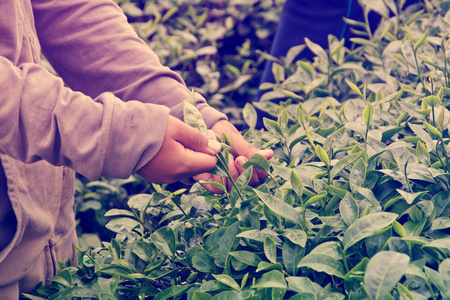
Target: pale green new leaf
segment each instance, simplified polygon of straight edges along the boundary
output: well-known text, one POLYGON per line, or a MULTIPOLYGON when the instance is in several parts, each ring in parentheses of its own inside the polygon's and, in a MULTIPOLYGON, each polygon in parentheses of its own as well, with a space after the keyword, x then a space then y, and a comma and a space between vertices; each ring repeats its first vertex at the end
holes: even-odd
POLYGON ((429 33, 429 32, 428 28, 425 32, 417 41, 414 46, 414 51, 416 52, 419 47, 424 43, 429 33))
POLYGON ((268 236, 266 236, 264 243, 264 251, 265 255, 269 261, 275 264, 276 262, 277 255, 277 251, 275 243, 272 238, 271 238, 268 236))
POLYGON ((356 85, 350 81, 346 79, 347 80, 345 80, 348 86, 355 92, 362 97, 364 97, 362 93, 358 87, 356 85))
POLYGON ((315 148, 315 150, 316 154, 323 163, 328 167, 330 166, 330 161, 327 154, 323 148, 319 145, 318 144, 315 148))
POLYGON ((372 104, 370 103, 368 103, 363 111, 363 119, 366 126, 369 127, 372 125, 372 120, 374 112, 374 108, 372 104))

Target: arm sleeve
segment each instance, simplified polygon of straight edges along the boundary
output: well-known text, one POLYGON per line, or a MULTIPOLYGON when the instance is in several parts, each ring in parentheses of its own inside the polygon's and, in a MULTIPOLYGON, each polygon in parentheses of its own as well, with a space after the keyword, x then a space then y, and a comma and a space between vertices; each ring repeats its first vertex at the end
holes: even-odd
MULTIPOLYGON (((124 101, 137 100, 142 102, 163 105, 170 108, 170 114, 182 120, 182 101, 189 99, 190 92, 178 74, 161 65, 158 57, 137 35, 118 6, 110 0, 66 0, 62 1, 48 0, 32 0, 33 9, 37 31, 43 52, 56 71, 72 89, 82 92, 92 97, 96 97, 107 90, 124 101)), ((196 98, 196 105, 202 114, 208 127, 226 116, 210 107, 202 96, 197 93, 196 98)))
POLYGON ((27 163, 43 159, 54 165, 65 165, 94 181, 101 175, 122 178, 126 178, 135 170, 139 169, 159 151, 165 132, 169 109, 164 106, 133 101, 123 102, 111 93, 103 93, 94 99, 79 92, 75 92, 66 87, 60 78, 54 76, 38 64, 26 63, 16 67, 7 59, 0 55, 0 121, 0 152, 27 163))

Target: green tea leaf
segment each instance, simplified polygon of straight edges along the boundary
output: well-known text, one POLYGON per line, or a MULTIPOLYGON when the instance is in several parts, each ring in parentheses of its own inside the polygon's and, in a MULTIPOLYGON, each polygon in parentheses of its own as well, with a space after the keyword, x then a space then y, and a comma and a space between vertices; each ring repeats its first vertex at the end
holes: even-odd
POLYGON ((330 162, 327 154, 324 150, 320 145, 317 145, 315 148, 315 150, 316 154, 323 163, 328 167, 330 167, 330 162))
POLYGON ((431 162, 430 161, 430 155, 427 149, 424 144, 420 141, 418 141, 416 147, 416 152, 417 156, 421 162, 427 166, 430 166, 431 162))
POLYGON ((269 272, 264 274, 263 274, 261 278, 257 280, 256 284, 251 287, 255 288, 287 288, 287 285, 284 276, 281 272, 276 270, 273 270, 269 272))
POLYGON ((402 190, 398 189, 396 189, 399 194, 403 197, 408 204, 412 204, 416 199, 419 199, 424 196, 427 192, 428 191, 417 192, 412 194, 402 190))
POLYGON ((397 289, 400 295, 400 299, 403 300, 414 300, 414 296, 413 295, 405 286, 400 283, 397 284, 397 289))
POLYGON ((245 170, 238 178, 235 182, 230 193, 230 203, 232 207, 234 207, 236 203, 236 202, 240 196, 238 195, 242 193, 242 192, 247 186, 250 180, 252 175, 253 167, 251 166, 245 170))
POLYGON ((364 97, 364 96, 358 87, 353 83, 346 79, 347 80, 345 80, 348 86, 355 92, 362 97, 364 97))
POLYGON ((404 228, 403 227, 398 221, 394 221, 392 224, 395 231, 400 237, 406 237, 406 233, 404 228))
POLYGON ((359 207, 356 201, 351 195, 348 191, 344 198, 340 201, 339 206, 339 211, 344 222, 349 226, 355 222, 359 215, 359 207))
POLYGON ((176 244, 175 235, 173 231, 170 227, 162 227, 150 235, 151 240, 159 250, 163 252, 166 256, 171 257, 175 255, 176 248, 176 244))
POLYGON ((190 103, 186 101, 184 101, 184 122, 191 127, 196 129, 202 133, 206 135, 207 135, 207 127, 200 112, 195 106, 190 103))
POLYGON ((267 194, 255 189, 255 191, 259 197, 269 209, 278 215, 288 220, 297 224, 301 224, 301 215, 289 205, 283 201, 269 194, 267 194))
POLYGON ((249 159, 249 160, 242 165, 243 168, 247 168, 251 166, 254 168, 262 170, 269 174, 270 170, 270 166, 268 160, 263 156, 261 154, 255 153, 249 159))
POLYGON ((374 108, 371 103, 368 103, 363 111, 363 119, 366 126, 369 127, 372 125, 372 119, 374 112, 374 108))
POLYGON ((272 73, 276 82, 281 82, 285 80, 285 72, 283 67, 279 64, 275 62, 273 62, 272 67, 272 73))
POLYGON ((419 222, 422 218, 423 217, 422 212, 416 207, 418 206, 413 206, 409 212, 409 216, 413 222, 419 222))
POLYGON ((211 300, 241 300, 243 299, 237 292, 233 291, 224 291, 214 296, 211 300))
POLYGON ((296 109, 296 113, 297 119, 301 125, 305 126, 309 119, 308 113, 304 107, 302 103, 299 103, 296 109))
POLYGON ((313 196, 306 201, 304 205, 306 207, 308 207, 320 201, 324 198, 326 197, 327 193, 326 191, 323 191, 318 194, 314 196, 313 196))
POLYGON ((344 235, 342 242, 344 246, 344 250, 346 250, 357 242, 374 234, 380 230, 390 225, 398 216, 397 214, 384 212, 380 212, 378 213, 370 214, 356 220, 347 230, 344 235))
POLYGON ((428 28, 423 35, 418 39, 414 46, 414 52, 416 52, 419 47, 424 43, 429 33, 429 32, 428 28))
POLYGON ((183 294, 185 292, 193 286, 191 285, 183 285, 181 286, 172 286, 164 290, 157 294, 154 298, 154 300, 159 300, 168 299, 168 298, 183 294))
POLYGON ((297 275, 299 269, 298 265, 300 261, 304 255, 306 249, 298 245, 293 243, 289 240, 286 240, 282 248, 282 258, 283 264, 287 273, 293 276, 297 275))
POLYGON ((450 218, 448 217, 440 217, 434 220, 433 221, 431 228, 432 231, 444 229, 450 228, 450 218))
MULTIPOLYGON (((247 265, 253 266, 257 267, 260 262, 262 261, 260 257, 255 254, 255 253, 247 251, 235 251, 233 252, 229 252, 229 254, 241 262, 247 265)), ((266 239, 269 238, 271 237, 266 237, 266 239)))
POLYGON ((362 158, 360 158, 354 165, 352 169, 350 174, 349 181, 353 186, 362 186, 365 180, 367 169, 367 168, 366 164, 362 158))
POLYGON ((237 221, 227 228, 219 243, 220 251, 220 258, 223 263, 225 263, 229 254, 229 253, 232 249, 234 242, 235 238, 239 231, 239 221, 237 221))
POLYGON ((306 246, 307 238, 305 231, 297 229, 287 229, 283 234, 283 236, 290 240, 293 243, 298 245, 302 247, 304 247, 306 246))
POLYGON ((201 272, 208 273, 212 271, 214 267, 213 263, 211 262, 211 258, 203 251, 198 251, 194 256, 192 259, 192 264, 195 269, 201 272))
POLYGON ((359 288, 362 281, 363 283, 364 279, 364 273, 366 269, 369 259, 365 256, 358 264, 345 275, 344 280, 344 286, 347 292, 355 288, 359 288))
POLYGON ((254 107, 254 106, 247 102, 242 111, 243 116, 244 120, 247 124, 249 127, 254 128, 256 127, 257 119, 257 113, 254 107))
POLYGON ((305 38, 305 43, 306 45, 313 53, 322 58, 327 62, 328 62, 328 56, 325 50, 319 45, 313 42, 307 38, 305 38))
POLYGON ((430 135, 433 139, 441 139, 442 137, 442 135, 440 131, 436 128, 430 124, 426 121, 424 121, 423 124, 428 131, 430 135))
POLYGON ((361 155, 361 153, 353 153, 339 160, 334 166, 331 170, 330 174, 330 178, 333 179, 337 176, 336 175, 348 166, 355 162, 361 155))
POLYGON ((213 298, 212 296, 205 292, 195 291, 192 298, 194 300, 209 300, 213 298))
POLYGON ((225 150, 223 150, 217 154, 218 160, 216 165, 214 169, 209 172, 216 175, 217 175, 221 177, 225 177, 225 179, 228 175, 227 173, 229 161, 229 155, 227 151, 225 150))
POLYGON ((264 243, 264 251, 265 255, 269 261, 275 264, 276 263, 278 262, 276 260, 277 256, 277 251, 276 246, 273 240, 273 239, 268 236, 266 236, 264 243))
POLYGON ((238 284, 234 279, 227 275, 223 274, 218 275, 212 274, 213 277, 219 282, 225 285, 234 289, 235 290, 240 290, 240 286, 238 284))
POLYGON ((370 260, 365 271, 364 282, 367 290, 374 300, 383 299, 388 294, 401 278, 404 274, 408 266, 410 259, 408 255, 392 251, 382 251, 374 255, 370 260))
POLYGON ((441 98, 433 95, 431 95, 423 98, 423 102, 432 107, 436 107, 440 105, 441 101, 441 98))
POLYGON ((319 272, 324 272, 330 275, 339 277, 340 278, 344 278, 345 271, 343 266, 341 262, 330 256, 322 254, 309 254, 302 259, 297 267, 307 267, 319 272))
POLYGON ((281 138, 285 138, 284 137, 282 130, 276 121, 267 118, 263 118, 264 125, 267 130, 277 136, 281 138))
POLYGON ((300 197, 303 195, 303 185, 301 180, 299 176, 293 171, 291 172, 290 181, 291 185, 295 193, 300 197))
POLYGON ((257 269, 256 272, 267 271, 274 270, 283 271, 283 266, 279 263, 275 264, 266 262, 267 261, 261 261, 259 264, 257 269))
POLYGON ((432 241, 425 245, 423 246, 425 247, 436 248, 449 249, 450 251, 450 237, 443 237, 445 238, 440 238, 432 241))
POLYGON ((289 283, 289 287, 293 289, 295 291, 299 293, 316 293, 315 286, 314 288, 314 283, 307 277, 296 277, 292 276, 290 277, 286 277, 287 282, 289 283))

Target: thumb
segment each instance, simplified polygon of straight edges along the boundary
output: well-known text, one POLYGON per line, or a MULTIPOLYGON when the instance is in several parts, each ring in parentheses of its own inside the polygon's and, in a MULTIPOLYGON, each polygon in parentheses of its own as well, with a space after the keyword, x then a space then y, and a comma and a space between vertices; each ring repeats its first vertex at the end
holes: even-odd
POLYGON ((211 155, 215 155, 220 152, 221 148, 220 143, 213 139, 212 139, 177 119, 172 120, 169 117, 169 122, 174 121, 176 126, 170 127, 175 128, 175 132, 173 136, 173 139, 181 144, 186 148, 190 149, 197 152, 200 152, 211 155))

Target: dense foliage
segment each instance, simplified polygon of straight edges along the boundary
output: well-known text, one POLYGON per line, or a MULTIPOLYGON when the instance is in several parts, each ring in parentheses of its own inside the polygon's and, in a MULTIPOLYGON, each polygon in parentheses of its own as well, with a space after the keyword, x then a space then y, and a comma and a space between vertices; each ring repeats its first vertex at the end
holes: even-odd
MULTIPOLYGON (((328 50, 308 41, 293 49, 272 68, 278 83, 261 86, 267 92, 256 106, 275 117, 264 120, 265 130, 255 129, 257 115, 252 105, 245 104, 243 118, 250 128, 244 132, 246 139, 258 147, 275 149, 275 157, 269 161, 255 154, 246 164, 247 171, 242 174, 229 192, 220 184, 215 184, 224 194, 211 194, 197 184, 185 189, 169 186, 151 185, 134 176, 127 181, 107 180, 83 184, 81 178, 77 190, 77 211, 95 209, 102 222, 102 211, 112 207, 105 215, 109 220, 105 227, 115 233, 114 239, 94 249, 81 246, 78 267, 68 267, 68 262, 61 263, 61 271, 50 286, 40 287, 30 299, 66 299, 72 297, 100 299, 279 299, 450 299, 450 216, 449 137, 450 115, 448 109, 450 90, 448 69, 450 46, 450 15, 447 1, 431 1, 407 7, 403 1, 361 1, 367 15, 371 10, 382 17, 376 32, 371 32, 369 24, 346 20, 360 37, 352 39, 354 46, 350 49, 330 35, 328 50), (256 188, 247 185, 253 168, 265 170, 270 176, 256 188), (307 46, 316 56, 313 61, 293 62, 293 58, 307 46)), ((188 72, 191 65, 215 66, 222 76, 230 70, 240 70, 232 84, 225 78, 225 85, 212 90, 202 87, 204 93, 219 91, 220 101, 232 96, 226 88, 232 86, 243 95, 251 82, 241 78, 247 73, 235 66, 218 64, 224 58, 211 56, 202 61, 192 53, 211 44, 194 49, 181 47, 173 56, 163 54, 171 47, 156 40, 154 47, 168 64, 186 66, 179 72, 188 72)), ((158 19, 152 6, 178 2, 174 1, 154 1, 142 11, 139 5, 132 6, 135 18, 150 25, 169 20, 187 6, 186 14, 196 20, 202 16, 196 8, 180 1, 174 13, 166 17, 170 9, 158 19)), ((233 8, 241 7, 262 11, 272 9, 260 6, 267 1, 254 1, 248 6, 236 1, 211 1, 233 17, 229 24, 237 24, 233 8)), ((228 140, 223 136, 223 147, 215 173, 227 178, 228 140)), ((257 73, 256 52, 251 46, 247 56, 239 55, 240 64, 257 73)), ((185 123, 201 128, 202 122, 194 108, 186 103, 185 123)), ((198 42, 204 34, 200 33, 202 26, 193 34, 198 42)))

